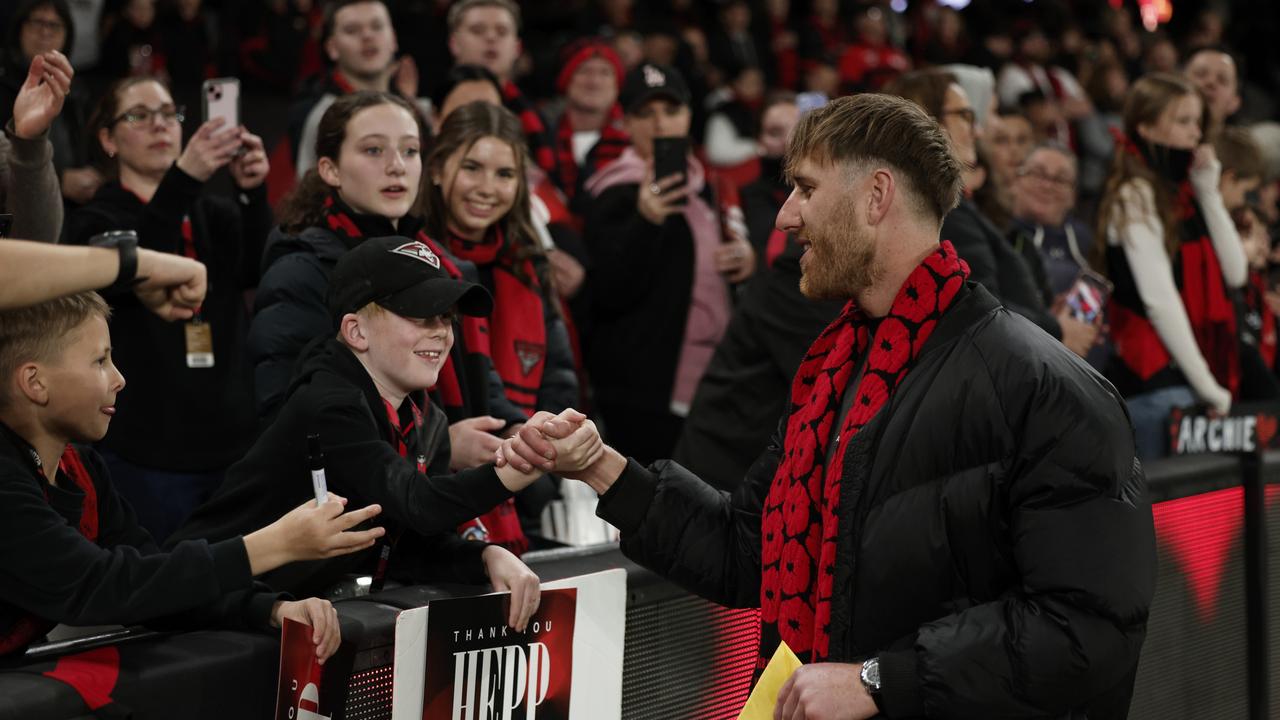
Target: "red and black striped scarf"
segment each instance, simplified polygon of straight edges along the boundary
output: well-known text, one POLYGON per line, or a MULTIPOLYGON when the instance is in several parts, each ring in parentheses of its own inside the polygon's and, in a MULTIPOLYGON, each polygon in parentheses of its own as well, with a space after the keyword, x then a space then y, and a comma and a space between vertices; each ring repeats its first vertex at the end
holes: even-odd
POLYGON ((557 177, 556 156, 548 130, 532 102, 525 96, 513 82, 508 81, 503 85, 504 106, 519 118, 526 137, 529 153, 537 165, 552 177, 557 177))
POLYGON ((527 414, 532 415, 537 409, 537 397, 544 371, 547 343, 543 293, 532 258, 517 258, 517 248, 507 241, 500 227, 492 226, 481 242, 470 242, 450 232, 447 239, 448 250, 460 259, 473 262, 484 276, 491 275, 490 289, 494 298, 494 310, 489 319, 490 343, 490 356, 503 383, 506 396, 527 414))
POLYGON ((571 201, 581 188, 580 183, 600 169, 617 159, 630 143, 629 135, 618 126, 622 113, 620 107, 615 103, 596 143, 588 152, 581 167, 576 162, 573 150, 573 136, 576 130, 570 124, 567 112, 561 116, 556 133, 557 174, 556 183, 571 201))
POLYGON ((930 253, 904 282, 885 317, 875 322, 850 300, 839 317, 818 336, 799 367, 793 385, 782 458, 762 510, 761 652, 760 669, 782 639, 805 661, 820 662, 829 657, 829 628, 837 543, 854 541, 838 537, 838 515, 845 453, 855 435, 886 405, 910 370, 928 338, 961 289, 970 270, 948 241, 930 253), (857 374, 864 357, 863 373, 851 392, 856 393, 831 448, 833 432, 848 384, 857 374))

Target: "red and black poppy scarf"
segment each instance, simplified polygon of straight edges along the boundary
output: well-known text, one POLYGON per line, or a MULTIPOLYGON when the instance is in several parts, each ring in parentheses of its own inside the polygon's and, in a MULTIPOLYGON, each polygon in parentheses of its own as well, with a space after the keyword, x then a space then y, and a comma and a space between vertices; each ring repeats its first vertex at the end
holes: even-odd
POLYGON ((829 656, 829 627, 838 531, 838 510, 844 455, 853 437, 888 403, 968 276, 970 270, 946 241, 928 255, 904 282, 885 317, 872 329, 873 321, 851 300, 838 318, 818 336, 799 367, 793 383, 782 458, 762 510, 761 669, 782 639, 805 661, 820 662, 829 656), (836 435, 834 453, 829 448, 847 385, 856 376, 863 357, 866 362, 848 413, 836 435))
POLYGON ((557 184, 569 200, 573 199, 580 189, 581 181, 618 158, 630 143, 630 136, 618 126, 622 116, 621 108, 615 103, 604 126, 600 129, 600 137, 587 154, 582 167, 577 164, 573 152, 573 137, 575 130, 569 122, 567 112, 560 120, 556 130, 557 184))
POLYGON ((545 367, 546 343, 546 324, 541 286, 531 257, 518 258, 515 246, 507 242, 501 229, 494 225, 480 242, 467 241, 450 232, 448 238, 448 249, 459 259, 473 262, 483 274, 491 270, 494 308, 489 320, 490 338, 490 356, 499 375, 503 381, 505 393, 510 400, 529 416, 537 411, 537 398, 545 367))

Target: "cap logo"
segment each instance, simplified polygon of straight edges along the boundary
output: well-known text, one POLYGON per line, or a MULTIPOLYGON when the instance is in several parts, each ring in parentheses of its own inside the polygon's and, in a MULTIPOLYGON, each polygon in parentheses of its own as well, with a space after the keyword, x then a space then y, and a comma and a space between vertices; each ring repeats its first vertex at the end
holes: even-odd
POLYGON ((442 267, 439 257, 427 246, 421 242, 417 241, 413 241, 401 245, 389 251, 389 252, 406 256, 425 263, 438 270, 442 267))
POLYGON ((651 65, 645 65, 643 69, 644 80, 647 86, 651 88, 656 87, 663 87, 666 83, 666 76, 661 70, 651 65))

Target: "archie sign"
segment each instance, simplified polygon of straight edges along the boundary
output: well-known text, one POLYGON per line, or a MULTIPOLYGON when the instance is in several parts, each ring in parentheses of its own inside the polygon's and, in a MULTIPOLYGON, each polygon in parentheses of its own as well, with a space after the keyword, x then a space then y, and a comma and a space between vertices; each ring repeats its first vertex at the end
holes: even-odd
POLYGON ((1274 407, 1263 409, 1243 405, 1234 407, 1228 415, 1210 415, 1201 410, 1187 409, 1176 409, 1171 412, 1169 424, 1170 455, 1213 453, 1249 453, 1260 452, 1280 445, 1280 439, 1277 435, 1278 423, 1274 407))
POLYGON ((432 601, 428 607, 405 611, 397 619, 392 720, 607 720, 620 717, 622 648, 625 622, 625 571, 616 570, 543 585, 539 608, 522 633, 506 626, 509 593, 432 601))

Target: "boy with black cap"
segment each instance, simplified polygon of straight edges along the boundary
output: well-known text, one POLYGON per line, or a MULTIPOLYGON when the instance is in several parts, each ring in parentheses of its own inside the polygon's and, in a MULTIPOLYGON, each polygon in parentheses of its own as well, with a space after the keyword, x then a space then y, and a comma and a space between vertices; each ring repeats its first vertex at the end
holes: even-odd
MULTIPOLYGON (((401 236, 368 239, 339 259, 329 283, 329 304, 339 330, 336 338, 319 338, 304 349, 283 409, 243 460, 231 468, 221 489, 176 533, 175 538, 227 536, 312 494, 306 437, 318 433, 329 487, 360 502, 379 497, 389 535, 378 549, 347 557, 297 565, 272 574, 266 579, 281 590, 321 592, 348 573, 371 574, 376 587, 388 578, 410 583, 442 579, 480 584, 487 577, 496 589, 513 591, 511 626, 521 629, 538 603, 538 578, 513 555, 501 547, 460 539, 454 528, 499 504, 540 476, 487 465, 448 475, 448 423, 443 411, 429 402, 424 391, 434 385, 452 346, 454 313, 487 315, 493 300, 481 286, 451 278, 428 245, 401 236)), ((567 467, 594 457, 602 448, 585 416, 570 410, 560 420, 584 429, 566 441, 567 467)))
POLYGON ((586 364, 596 392, 597 407, 608 426, 611 441, 645 463, 671 455, 697 385, 729 321, 729 283, 743 280, 755 269, 754 251, 744 237, 722 233, 719 211, 703 166, 688 152, 681 172, 656 168, 654 144, 688 138, 691 119, 689 88, 677 68, 646 62, 627 73, 620 97, 631 145, 615 161, 589 178, 584 188, 591 197, 583 234, 592 260, 592 333, 586 349, 586 364))

